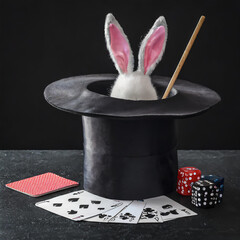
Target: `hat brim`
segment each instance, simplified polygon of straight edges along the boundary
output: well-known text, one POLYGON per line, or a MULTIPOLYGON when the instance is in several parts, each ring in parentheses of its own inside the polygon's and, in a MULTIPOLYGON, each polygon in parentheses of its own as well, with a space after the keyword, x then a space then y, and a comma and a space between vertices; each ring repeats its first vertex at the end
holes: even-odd
MULTIPOLYGON (((151 101, 138 101, 119 99, 108 96, 108 94, 115 79, 116 79, 116 75, 110 74, 98 74, 94 75, 88 75, 66 78, 52 83, 47 86, 44 92, 44 95, 47 102, 58 109, 68 112, 87 116, 100 117, 127 118, 161 117, 183 118, 197 115, 207 110, 216 104, 221 100, 220 96, 214 91, 206 87, 184 80, 177 79, 170 97, 164 100, 160 99, 151 101)), ((167 77, 157 76, 153 76, 152 81, 160 97, 171 79, 167 77)))

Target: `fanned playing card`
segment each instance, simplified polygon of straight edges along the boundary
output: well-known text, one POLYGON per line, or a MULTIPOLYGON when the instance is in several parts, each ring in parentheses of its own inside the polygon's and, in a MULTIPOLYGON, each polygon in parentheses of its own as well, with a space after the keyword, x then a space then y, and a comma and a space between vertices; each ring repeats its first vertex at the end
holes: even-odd
POLYGON ((95 195, 83 190, 79 190, 81 191, 77 191, 63 195, 37 203, 35 205, 48 211, 75 221, 80 221, 85 219, 91 217, 101 214, 109 210, 122 205, 121 201, 112 200, 108 199, 95 195))
POLYGON ((163 221, 167 221, 172 220, 178 218, 184 217, 197 215, 196 213, 189 209, 185 207, 173 200, 165 196, 159 196, 161 197, 157 197, 144 200, 145 201, 153 201, 157 203, 159 207, 158 208, 163 221))
POLYGON ((161 207, 159 203, 158 199, 154 198, 146 200, 143 201, 146 203, 146 204, 141 215, 140 219, 138 223, 161 223, 163 222, 162 218, 160 214, 160 207, 161 207))
POLYGON ((85 221, 94 222, 101 222, 106 223, 112 218, 115 216, 130 204, 133 201, 122 201, 122 205, 119 206, 113 209, 107 211, 103 213, 93 217, 86 219, 85 220, 85 221))
POLYGON ((43 195, 61 190, 79 185, 79 183, 59 176, 53 173, 49 172, 43 174, 28 178, 14 182, 6 184, 6 187, 28 195, 32 197, 38 197, 43 195))
POLYGON ((139 220, 144 207, 146 203, 145 203, 142 201, 133 201, 132 203, 125 208, 119 213, 111 219, 108 221, 111 223, 124 223, 137 224, 139 220))

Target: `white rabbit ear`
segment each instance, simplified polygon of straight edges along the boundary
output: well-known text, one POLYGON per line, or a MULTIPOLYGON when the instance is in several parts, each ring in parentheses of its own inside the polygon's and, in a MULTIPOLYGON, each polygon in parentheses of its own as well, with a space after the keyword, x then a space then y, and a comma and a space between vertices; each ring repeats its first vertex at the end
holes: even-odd
POLYGON ((140 71, 144 74, 150 75, 155 68, 157 64, 162 58, 165 49, 167 38, 168 33, 167 28, 167 24, 165 18, 162 16, 157 19, 152 27, 148 33, 145 37, 141 44, 138 57, 139 62, 138 69, 140 71))
POLYGON ((133 57, 131 48, 127 37, 124 33, 121 27, 115 18, 110 12, 106 17, 105 24, 105 36, 107 47, 110 53, 110 55, 114 63, 116 68, 120 74, 129 73, 133 71, 134 58, 133 57))

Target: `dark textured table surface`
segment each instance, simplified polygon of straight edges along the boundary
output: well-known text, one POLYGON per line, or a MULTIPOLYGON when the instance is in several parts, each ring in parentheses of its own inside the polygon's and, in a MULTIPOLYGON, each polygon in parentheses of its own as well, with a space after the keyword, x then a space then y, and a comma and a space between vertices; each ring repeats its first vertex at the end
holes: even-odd
POLYGON ((160 224, 139 224, 135 225, 127 224, 114 224, 82 222, 75 222, 51 213, 39 208, 35 207, 35 203, 42 200, 76 190, 81 189, 82 185, 82 169, 83 155, 82 151, 46 151, 0 151, 0 178, 1 182, 0 193, 0 239, 6 240, 29 239, 82 239, 86 240, 91 239, 166 239, 171 240, 176 239, 193 240, 202 239, 224 239, 228 240, 240 238, 240 151, 179 151, 179 167, 188 166, 194 166, 202 170, 202 174, 215 174, 225 177, 225 189, 223 203, 211 209, 199 209, 191 205, 189 197, 180 196, 175 192, 167 196, 169 196, 180 203, 198 213, 198 215, 193 217, 182 218, 160 224), (40 174, 46 172, 53 172, 67 178, 80 182, 80 186, 41 197, 37 198, 33 198, 9 189, 4 184, 14 181, 40 174))

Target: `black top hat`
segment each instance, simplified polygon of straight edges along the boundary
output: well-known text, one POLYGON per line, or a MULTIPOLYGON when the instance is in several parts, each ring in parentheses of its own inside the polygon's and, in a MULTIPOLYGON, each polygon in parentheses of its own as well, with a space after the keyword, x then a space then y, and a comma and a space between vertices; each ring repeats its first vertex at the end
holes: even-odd
POLYGON ((178 80, 167 99, 161 99, 170 79, 166 77, 154 76, 152 80, 154 87, 145 88, 145 83, 151 84, 150 75, 156 65, 161 59, 165 48, 167 36, 167 25, 164 17, 158 18, 142 42, 139 52, 139 64, 137 72, 133 72, 133 57, 128 40, 121 27, 112 14, 108 14, 105 23, 105 36, 110 55, 120 75, 116 83, 124 79, 130 84, 139 79, 143 80, 143 84, 136 85, 144 91, 149 90, 151 97, 144 98, 137 96, 132 97, 132 93, 136 93, 134 83, 127 89, 131 89, 129 96, 122 97, 123 92, 121 88, 116 88, 117 84, 112 88, 116 75, 102 74, 72 77, 55 82, 47 86, 44 93, 46 100, 55 107, 68 112, 83 115, 84 145, 84 188, 93 193, 106 197, 118 199, 141 199, 168 193, 175 189, 178 165, 177 158, 177 141, 174 120, 199 114, 207 110, 220 101, 219 94, 205 87, 183 80, 178 80), (125 99, 145 99, 149 101, 134 101, 125 99), (149 100, 158 98, 160 100, 149 100))
POLYGON ((80 76, 68 78, 51 83, 45 90, 44 95, 47 101, 55 107, 61 110, 76 114, 83 115, 84 145, 84 188, 93 193, 106 197, 118 199, 141 199, 165 194, 174 190, 176 182, 178 165, 177 160, 177 139, 175 129, 174 119, 187 117, 199 114, 207 110, 220 101, 219 95, 215 92, 205 87, 182 80, 178 80, 167 99, 161 101, 161 97, 169 81, 168 77, 153 76, 152 81, 160 98, 159 100, 149 101, 138 101, 126 100, 110 97, 108 96, 116 76, 109 74, 102 74, 100 75, 94 75, 80 76))

